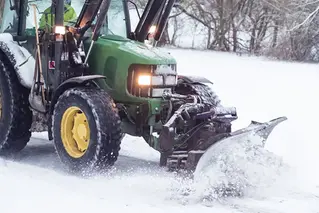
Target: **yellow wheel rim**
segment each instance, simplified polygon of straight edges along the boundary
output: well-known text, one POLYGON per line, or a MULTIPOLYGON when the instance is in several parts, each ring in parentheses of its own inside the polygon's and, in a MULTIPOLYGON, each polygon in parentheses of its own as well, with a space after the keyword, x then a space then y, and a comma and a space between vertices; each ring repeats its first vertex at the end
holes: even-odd
POLYGON ((61 123, 61 134, 62 142, 67 152, 71 157, 75 158, 79 158, 83 156, 87 150, 89 145, 90 137, 90 130, 87 117, 81 109, 77 107, 70 107, 64 112, 61 123))

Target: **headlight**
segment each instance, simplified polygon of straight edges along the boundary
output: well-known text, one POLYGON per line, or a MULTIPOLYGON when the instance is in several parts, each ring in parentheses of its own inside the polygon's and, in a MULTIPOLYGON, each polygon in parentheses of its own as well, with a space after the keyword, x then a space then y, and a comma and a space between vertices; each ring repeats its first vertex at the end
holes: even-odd
POLYGON ((151 34, 154 34, 156 32, 157 28, 157 26, 156 25, 152 25, 149 30, 150 35, 151 34))
MULTIPOLYGON (((147 75, 143 74, 138 76, 138 85, 143 86, 160 86, 164 85, 164 83, 163 76, 155 76, 147 75)), ((175 77, 173 81, 171 77, 169 80, 166 80, 166 84, 169 85, 174 85, 175 81, 175 77)), ((174 77, 173 75, 172 77, 174 77)))
POLYGON ((128 75, 127 82, 127 88, 128 92, 134 96, 141 97, 160 97, 164 90, 169 90, 174 87, 177 83, 177 74, 175 66, 165 65, 143 65, 139 64, 137 65, 131 65, 128 75))
POLYGON ((160 86, 164 84, 163 76, 152 76, 152 85, 156 86, 160 86))
POLYGON ((143 86, 151 86, 151 84, 152 80, 151 82, 152 77, 149 75, 139 75, 138 78, 138 85, 143 86))
POLYGON ((66 33, 65 26, 55 26, 55 32, 56 34, 65 35, 66 33))

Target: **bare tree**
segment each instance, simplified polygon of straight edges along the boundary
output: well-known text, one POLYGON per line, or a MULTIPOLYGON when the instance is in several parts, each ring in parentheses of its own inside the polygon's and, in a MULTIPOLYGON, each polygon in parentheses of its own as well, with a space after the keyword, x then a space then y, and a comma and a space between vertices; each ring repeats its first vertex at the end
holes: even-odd
MULTIPOLYGON (((312 61, 319 61, 319 32, 318 28, 319 20, 319 0, 180 0, 176 5, 168 23, 166 30, 162 36, 161 45, 176 45, 180 37, 192 37, 196 35, 195 31, 192 35, 183 35, 183 29, 187 28, 191 31, 205 30, 205 37, 200 38, 205 42, 206 49, 254 54, 262 54, 285 60, 312 61), (185 20, 185 15, 190 19, 194 21, 185 20)), ((146 0, 133 0, 142 8, 145 6, 146 0)), ((195 48, 199 38, 195 37, 190 45, 195 48)))
POLYGON ((278 39, 272 49, 267 51, 267 55, 273 56, 279 59, 287 60, 306 61, 319 61, 318 56, 319 51, 318 42, 319 42, 318 33, 319 15, 318 17, 319 7, 319 2, 316 0, 308 1, 310 0, 291 0, 286 3, 285 8, 284 14, 281 18, 281 22, 279 22, 281 26, 278 31, 278 39))

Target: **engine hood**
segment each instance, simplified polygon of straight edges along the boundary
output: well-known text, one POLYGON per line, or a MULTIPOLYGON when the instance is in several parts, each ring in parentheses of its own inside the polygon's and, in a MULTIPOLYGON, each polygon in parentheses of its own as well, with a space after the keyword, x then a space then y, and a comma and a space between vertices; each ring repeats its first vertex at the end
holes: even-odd
POLYGON ((124 38, 119 36, 110 35, 108 36, 101 36, 96 44, 104 45, 112 48, 112 51, 117 52, 124 56, 124 58, 128 58, 132 59, 132 63, 149 64, 176 64, 176 61, 171 54, 159 48, 150 46, 143 43, 124 38))

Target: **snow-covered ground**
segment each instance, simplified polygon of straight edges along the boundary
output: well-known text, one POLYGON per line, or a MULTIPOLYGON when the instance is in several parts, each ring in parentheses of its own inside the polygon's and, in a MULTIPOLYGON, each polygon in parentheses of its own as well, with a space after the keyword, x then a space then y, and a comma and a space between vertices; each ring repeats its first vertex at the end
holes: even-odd
MULTIPOLYGON (((143 211, 162 212, 219 212, 272 213, 276 212, 289 213, 319 213, 319 144, 317 134, 317 126, 319 104, 318 100, 319 84, 319 65, 274 62, 252 57, 240 57, 228 54, 174 49, 167 49, 178 60, 178 69, 181 74, 202 75, 212 80, 224 105, 237 107, 239 118, 234 124, 234 129, 247 126, 251 120, 266 121, 279 116, 287 116, 288 120, 277 127, 269 138, 267 146, 268 152, 261 152, 253 159, 242 159, 230 162, 238 168, 247 169, 245 175, 234 171, 232 175, 253 185, 246 189, 244 196, 240 198, 215 199, 205 194, 210 184, 218 183, 227 177, 220 176, 216 177, 212 176, 209 183, 204 180, 199 183, 194 183, 190 180, 184 180, 158 167, 159 154, 150 148, 140 138, 125 137, 122 146, 121 155, 113 170, 108 174, 99 174, 89 178, 74 177, 64 173, 51 143, 42 139, 42 134, 35 134, 31 142, 15 161, 0 160, 0 196, 1 212, 7 213, 28 212, 63 212, 72 211, 77 212, 114 211, 139 212, 143 211)), ((242 154, 233 152, 234 156, 242 154)))

